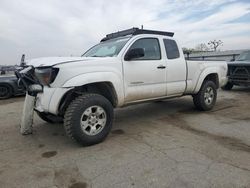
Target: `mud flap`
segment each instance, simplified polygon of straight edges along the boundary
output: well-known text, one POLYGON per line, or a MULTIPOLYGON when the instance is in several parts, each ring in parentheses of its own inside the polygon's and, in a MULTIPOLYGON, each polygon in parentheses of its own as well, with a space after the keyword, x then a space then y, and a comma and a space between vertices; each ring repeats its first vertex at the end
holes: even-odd
POLYGON ((34 112, 35 98, 37 97, 29 95, 27 91, 24 104, 23 108, 23 112, 21 121, 20 130, 21 134, 24 135, 32 134, 33 129, 32 131, 33 118, 34 112))

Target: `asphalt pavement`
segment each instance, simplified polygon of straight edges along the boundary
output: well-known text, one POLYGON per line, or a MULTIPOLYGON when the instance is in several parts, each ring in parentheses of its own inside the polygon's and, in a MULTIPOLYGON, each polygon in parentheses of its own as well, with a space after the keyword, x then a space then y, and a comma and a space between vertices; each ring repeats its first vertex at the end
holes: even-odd
POLYGON ((19 127, 24 97, 18 97, 0 102, 0 187, 7 188, 16 187, 20 188, 53 187, 82 188, 91 187, 111 188, 126 187, 161 187, 180 188, 205 187, 246 188, 250 186, 250 88, 237 88, 227 92, 220 90, 216 107, 211 112, 199 112, 194 108, 191 97, 186 97, 126 107, 115 111, 115 120, 111 134, 103 143, 89 147, 82 147, 65 136, 62 124, 49 124, 41 120, 36 115, 34 121, 34 134, 27 136, 22 136, 19 132, 19 127))

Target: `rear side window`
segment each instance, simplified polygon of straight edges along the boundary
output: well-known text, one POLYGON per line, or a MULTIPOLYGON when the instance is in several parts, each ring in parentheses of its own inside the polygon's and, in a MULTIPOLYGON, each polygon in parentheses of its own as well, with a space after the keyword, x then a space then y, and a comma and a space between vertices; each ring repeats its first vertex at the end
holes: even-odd
POLYGON ((178 48, 177 44, 174 40, 168 39, 163 39, 166 52, 168 60, 169 59, 176 59, 180 57, 179 49, 178 48))

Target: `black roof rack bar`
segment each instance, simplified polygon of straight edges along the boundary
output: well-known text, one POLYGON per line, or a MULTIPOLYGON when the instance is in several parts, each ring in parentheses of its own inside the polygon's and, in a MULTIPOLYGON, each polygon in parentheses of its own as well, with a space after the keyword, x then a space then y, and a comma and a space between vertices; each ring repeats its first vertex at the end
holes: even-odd
POLYGON ((147 30, 136 28, 131 28, 133 29, 122 30, 124 31, 119 31, 115 33, 113 33, 106 35, 107 36, 100 41, 102 42, 112 39, 124 36, 131 35, 148 34, 152 34, 168 36, 173 37, 174 35, 174 33, 172 32, 156 31, 152 30, 147 30))
POLYGON ((174 33, 172 32, 158 31, 150 30, 138 29, 138 31, 137 29, 133 35, 146 34, 152 34, 161 35, 173 37, 174 35, 174 33))
POLYGON ((139 29, 137 28, 131 28, 133 29, 122 30, 124 31, 119 31, 115 33, 107 34, 106 37, 101 40, 101 42, 104 41, 109 40, 115 38, 121 37, 124 36, 131 35, 137 30, 139 29))

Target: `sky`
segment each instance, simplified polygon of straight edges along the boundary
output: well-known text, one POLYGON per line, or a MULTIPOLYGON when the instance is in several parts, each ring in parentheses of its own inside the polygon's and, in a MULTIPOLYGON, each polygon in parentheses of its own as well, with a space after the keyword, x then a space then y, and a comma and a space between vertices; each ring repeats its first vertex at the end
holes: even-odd
POLYGON ((223 45, 219 50, 250 49, 250 0, 153 0, 151 1, 141 0, 73 0, 69 1, 63 0, 0 0, 0 65, 11 64, 19 64, 22 54, 26 54, 27 59, 48 56, 78 56, 95 44, 108 33, 143 25, 145 29, 169 31, 174 32, 176 38, 182 47, 192 48, 201 43, 206 43, 214 39, 223 41, 223 45))

